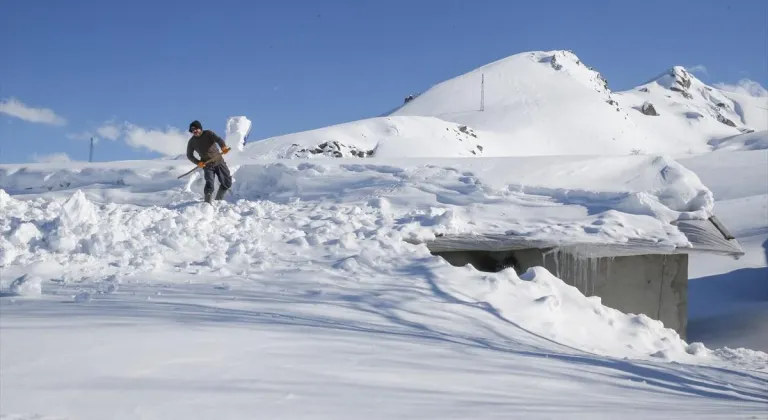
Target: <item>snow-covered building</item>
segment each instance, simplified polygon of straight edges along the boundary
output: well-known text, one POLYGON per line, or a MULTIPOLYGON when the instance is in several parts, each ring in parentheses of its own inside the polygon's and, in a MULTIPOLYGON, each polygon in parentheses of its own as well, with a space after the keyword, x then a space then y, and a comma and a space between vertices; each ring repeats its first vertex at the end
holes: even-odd
POLYGON ((601 242, 561 239, 532 239, 512 234, 467 234, 445 235, 426 242, 431 251, 457 266, 469 264, 480 270, 494 272, 512 267, 520 274, 533 267, 542 266, 567 283, 577 288, 586 296, 599 296, 603 304, 626 313, 643 314, 663 322, 666 327, 674 329, 685 340, 687 323, 688 255, 692 253, 709 253, 739 257, 745 254, 735 239, 714 215, 705 220, 681 220, 673 223, 690 242, 690 246, 660 246, 655 240, 633 239, 621 244, 609 241, 601 242))

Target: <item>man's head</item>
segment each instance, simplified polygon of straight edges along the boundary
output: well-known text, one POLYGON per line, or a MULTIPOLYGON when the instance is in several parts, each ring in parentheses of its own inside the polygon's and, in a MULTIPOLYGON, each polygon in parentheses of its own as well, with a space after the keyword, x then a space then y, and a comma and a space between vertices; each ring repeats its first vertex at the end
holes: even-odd
POLYGON ((196 120, 189 124, 189 132, 196 136, 196 137, 201 135, 202 133, 202 126, 200 122, 196 120))

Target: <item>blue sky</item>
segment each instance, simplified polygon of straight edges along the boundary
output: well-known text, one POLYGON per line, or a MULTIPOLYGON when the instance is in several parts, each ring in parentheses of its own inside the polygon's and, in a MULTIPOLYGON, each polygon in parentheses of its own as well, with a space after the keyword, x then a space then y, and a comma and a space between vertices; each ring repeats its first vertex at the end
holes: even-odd
POLYGON ((145 144, 162 152, 165 139, 158 132, 174 127, 183 131, 194 118, 223 135, 226 117, 246 114, 254 123, 251 140, 379 115, 402 103, 403 97, 497 59, 529 50, 570 49, 605 76, 612 91, 623 90, 644 82, 675 64, 698 70, 697 76, 707 83, 736 84, 744 78, 766 85, 768 70, 768 1, 751 1, 625 1, 397 0, 384 2, 359 0, 187 1, 140 0, 123 2, 73 0, 62 2, 33 0, 0 3, 0 101, 0 163, 25 162, 64 152, 74 160, 88 160, 88 135, 100 136, 94 160, 144 159, 162 156, 156 152, 126 143, 145 144))

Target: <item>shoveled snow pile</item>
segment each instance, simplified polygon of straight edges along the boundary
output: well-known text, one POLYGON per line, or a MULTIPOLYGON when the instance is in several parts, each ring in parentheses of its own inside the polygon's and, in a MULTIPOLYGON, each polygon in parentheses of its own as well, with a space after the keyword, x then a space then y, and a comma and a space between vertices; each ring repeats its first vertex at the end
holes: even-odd
MULTIPOLYGON (((512 269, 497 275, 483 274, 471 268, 458 271, 420 246, 407 243, 404 239, 426 239, 445 233, 510 231, 536 239, 621 243, 633 238, 653 240, 660 248, 686 245, 688 240, 669 223, 680 218, 707 218, 712 212, 712 196, 694 174, 670 159, 641 156, 625 156, 611 159, 586 157, 470 159, 434 159, 406 164, 376 160, 376 164, 359 164, 355 161, 243 163, 237 166, 234 190, 237 201, 216 209, 182 201, 147 207, 93 203, 80 189, 59 197, 46 195, 20 200, 4 195, 0 227, 13 242, 3 239, 3 266, 17 270, 35 263, 52 260, 69 268, 59 281, 99 289, 99 283, 116 275, 128 277, 146 273, 204 274, 222 277, 291 272, 297 263, 304 267, 303 272, 334 293, 360 291, 398 281, 398 272, 414 264, 420 267, 414 275, 432 277, 442 292, 473 306, 483 301, 505 318, 550 339, 588 351, 625 356, 659 356, 679 360, 710 355, 698 346, 690 347, 672 331, 642 315, 626 315, 602 306, 598 298, 588 298, 542 269, 531 270, 519 278, 512 269), (590 191, 578 189, 578 185, 593 185, 590 191), (599 344, 590 338, 597 334, 603 337, 599 344)), ((411 312, 440 310, 427 300, 419 299, 406 304, 411 312)), ((95 183, 84 187, 97 200, 96 191, 114 183, 95 183)), ((30 185, 31 169, 5 174, 4 180, 19 172, 30 185)), ((125 178, 126 168, 103 169, 125 178)), ((43 170, 36 175, 41 181, 51 176, 43 170)), ((186 189, 185 182, 179 179, 176 189, 186 189)), ((163 184, 172 176, 160 177, 163 184)))
POLYGON ((70 414, 79 418, 102 418, 137 412, 160 418, 209 418, 224 413, 302 416, 307 410, 361 417, 380 407, 379 417, 401 417, 408 412, 431 418, 460 414, 476 418, 478 401, 489 402, 481 416, 508 414, 509 393, 492 389, 526 389, 525 406, 534 398, 569 413, 589 402, 591 414, 631 410, 646 417, 663 402, 677 414, 699 418, 706 414, 757 413, 768 399, 764 391, 768 354, 742 349, 710 349, 701 343, 686 343, 673 331, 644 315, 621 313, 565 284, 543 268, 483 273, 470 266, 456 267, 409 240, 453 232, 513 231, 528 237, 621 243, 632 238, 646 238, 667 249, 687 243, 670 220, 707 217, 712 211, 712 195, 697 176, 669 158, 645 156, 593 157, 369 159, 265 160, 235 152, 230 160, 236 180, 232 197, 213 206, 199 202, 203 184, 199 172, 178 180, 188 165, 164 161, 58 165, 0 165, 0 211, 2 370, 0 405, 4 413, 70 414), (69 179, 74 187, 47 188, 55 175, 69 179), (678 383, 696 381, 695 391, 678 383))
MULTIPOLYGON (((634 238, 654 241, 658 247, 687 246, 689 241, 670 223, 682 219, 707 219, 712 213, 713 196, 693 173, 670 158, 628 155, 609 159, 577 156, 469 159, 376 159, 374 163, 362 164, 359 159, 339 159, 309 162, 298 160, 258 163, 262 161, 235 157, 233 167, 236 180, 232 189, 233 199, 312 202, 324 201, 353 206, 383 206, 385 215, 393 220, 407 220, 419 223, 400 223, 397 228, 416 240, 432 237, 436 234, 478 232, 511 232, 534 239, 614 243, 623 243, 634 238)), ((87 240, 91 234, 120 233, 122 217, 109 226, 86 228, 93 211, 83 198, 112 203, 105 206, 108 211, 119 209, 115 202, 129 202, 117 192, 135 194, 142 198, 157 185, 170 190, 149 195, 154 205, 182 205, 198 198, 204 182, 199 172, 180 180, 175 177, 188 167, 181 165, 170 166, 165 162, 149 161, 139 170, 116 164, 90 165, 87 171, 97 181, 88 185, 82 166, 70 165, 65 168, 38 166, 21 169, 11 165, 0 168, 0 186, 33 195, 47 191, 46 182, 54 177, 68 179, 84 192, 67 197, 66 189, 57 190, 64 201, 63 207, 53 202, 42 205, 58 230, 54 231, 57 243, 70 245, 67 232, 74 231, 87 240), (152 174, 153 179, 137 176, 134 172, 152 174)), ((116 244, 108 243, 102 248, 114 250, 116 244)), ((99 223, 105 223, 110 218, 99 217, 99 223)))
POLYGON ((227 119, 225 134, 224 140, 228 146, 236 150, 242 151, 245 145, 247 139, 250 132, 252 123, 246 116, 237 116, 235 117, 231 117, 227 119))
POLYGON ((381 117, 363 120, 262 140, 249 144, 245 149, 244 154, 251 157, 271 159, 275 158, 348 157, 373 157, 382 158, 405 157, 469 157, 483 155, 483 136, 469 127, 429 117, 381 117))
MULTIPOLYGON (((67 267, 53 282, 78 284, 77 295, 90 297, 109 287, 116 275, 126 280, 146 273, 215 276, 244 291, 257 287, 259 276, 288 275, 300 264, 302 276, 316 280, 309 290, 318 289, 323 296, 365 294, 400 283, 402 270, 411 270, 414 278, 427 277, 440 292, 438 301, 415 296, 396 304, 396 296, 380 295, 381 300, 409 312, 410 321, 431 324, 433 330, 452 335, 459 333, 479 304, 482 314, 491 311, 533 333, 562 344, 598 354, 717 362, 717 357, 699 344, 688 345, 673 331, 643 315, 624 314, 601 305, 599 298, 588 298, 539 267, 519 276, 511 269, 495 274, 481 273, 468 266, 460 271, 430 253, 425 247, 403 242, 403 233, 422 225, 451 224, 453 220, 444 218, 445 209, 432 208, 433 215, 414 216, 426 209, 403 214, 378 197, 374 206, 341 205, 304 196, 301 202, 280 204, 270 201, 240 201, 220 207, 200 206, 130 208, 92 203, 78 190, 67 200, 13 201, 5 206, 0 223, 6 232, 14 220, 35 225, 44 230, 48 226, 64 226, 80 234, 63 239, 59 230, 47 231, 39 241, 17 245, 3 244, 3 249, 12 249, 16 257, 3 263, 6 271, 23 271, 25 267, 50 260, 67 267), (446 311, 444 300, 465 302, 471 311, 446 311), (438 313, 451 322, 429 321, 438 313), (241 280, 255 274, 257 283, 247 284, 241 280)), ((358 311, 329 312, 329 307, 289 309, 306 317, 331 317, 337 322, 361 318, 358 311)), ((516 333, 494 326, 498 333, 513 339, 516 333)), ((14 282, 10 289, 18 291, 20 286, 14 282)), ((33 277, 38 293, 40 280, 33 277)), ((519 339, 539 341, 525 336, 519 339)))

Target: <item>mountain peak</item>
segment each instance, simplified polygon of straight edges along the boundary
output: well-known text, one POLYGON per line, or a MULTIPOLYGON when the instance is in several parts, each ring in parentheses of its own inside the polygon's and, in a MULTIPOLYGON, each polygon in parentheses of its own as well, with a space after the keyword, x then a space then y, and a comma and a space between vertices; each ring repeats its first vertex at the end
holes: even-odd
POLYGON ((659 75, 650 82, 648 83, 656 83, 665 88, 683 93, 684 96, 688 97, 687 92, 694 84, 696 82, 701 85, 703 84, 684 67, 678 65, 670 68, 663 73, 659 75))

